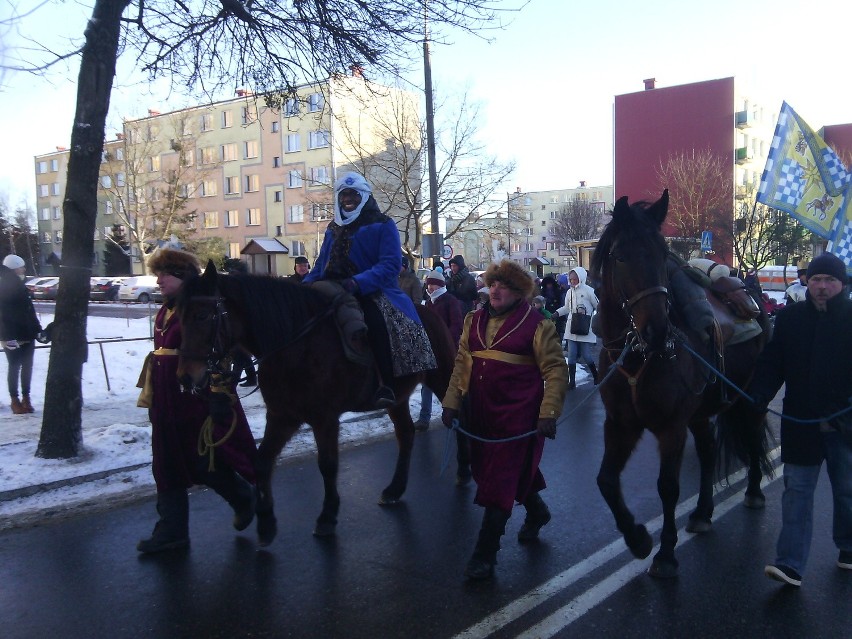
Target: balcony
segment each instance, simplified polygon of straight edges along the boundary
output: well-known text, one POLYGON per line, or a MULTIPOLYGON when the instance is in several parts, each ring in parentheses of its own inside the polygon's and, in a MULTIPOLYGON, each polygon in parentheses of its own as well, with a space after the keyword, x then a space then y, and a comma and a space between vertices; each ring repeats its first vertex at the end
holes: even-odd
POLYGON ((741 147, 735 149, 735 158, 737 164, 745 164, 753 159, 753 152, 747 147, 741 147))
POLYGON ((749 111, 743 110, 735 113, 735 119, 736 127, 740 129, 747 128, 753 125, 753 116, 749 111))

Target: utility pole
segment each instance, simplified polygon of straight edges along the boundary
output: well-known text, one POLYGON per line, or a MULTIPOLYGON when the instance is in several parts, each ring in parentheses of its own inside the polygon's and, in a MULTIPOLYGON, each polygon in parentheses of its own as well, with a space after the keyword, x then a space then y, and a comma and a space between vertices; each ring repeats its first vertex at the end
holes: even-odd
POLYGON ((428 0, 424 0, 424 38, 423 45, 425 96, 426 106, 426 137, 431 220, 431 234, 424 234, 423 241, 424 257, 428 249, 432 258, 441 256, 443 251, 443 238, 439 232, 438 209, 438 196, 436 160, 434 114, 431 65, 429 45, 428 16, 428 0))

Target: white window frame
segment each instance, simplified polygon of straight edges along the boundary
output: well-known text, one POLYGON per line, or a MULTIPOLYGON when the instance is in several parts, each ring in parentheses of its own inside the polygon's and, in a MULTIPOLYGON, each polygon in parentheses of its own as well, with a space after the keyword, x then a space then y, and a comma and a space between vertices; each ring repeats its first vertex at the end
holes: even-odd
POLYGON ((213 229, 219 227, 218 211, 207 211, 202 214, 203 220, 203 228, 208 229, 213 229))
POLYGON ((293 169, 288 172, 288 188, 302 188, 304 181, 300 171, 297 169, 293 169))
POLYGON ((313 113, 321 111, 324 107, 324 97, 322 93, 315 93, 308 96, 308 108, 309 112, 313 113))
POLYGON ((297 131, 296 133, 288 133, 286 137, 286 145, 285 152, 290 153, 299 152, 301 149, 300 135, 297 131))
POLYGON ((235 209, 233 210, 226 210, 224 219, 225 227, 230 228, 239 226, 239 211, 235 209))
POLYGON ((304 221, 304 207, 300 203, 295 205, 290 205, 288 208, 288 223, 300 223, 304 221))
POLYGON ((225 129, 226 128, 231 128, 233 125, 233 115, 232 111, 228 110, 223 110, 221 114, 221 128, 225 129))
POLYGON ((224 178, 225 191, 224 195, 230 195, 239 194, 240 182, 239 176, 229 176, 224 178))
POLYGON ((259 140, 248 140, 244 142, 244 159, 250 159, 259 157, 259 140))
POLYGON ((318 129, 320 130, 312 131, 309 134, 309 143, 308 148, 311 149, 324 148, 329 146, 329 130, 318 129))
POLYGON ((260 183, 260 178, 259 174, 246 174, 245 177, 245 193, 255 192, 259 191, 260 183))
POLYGON ((221 149, 222 161, 226 162, 238 160, 238 149, 236 143, 228 143, 221 145, 221 149))
POLYGON ((284 113, 285 117, 289 117, 298 116, 300 111, 299 101, 295 98, 290 98, 285 101, 284 108, 284 113))
POLYGON ((260 221, 260 208, 249 208, 247 211, 247 226, 259 226, 261 222, 260 221))

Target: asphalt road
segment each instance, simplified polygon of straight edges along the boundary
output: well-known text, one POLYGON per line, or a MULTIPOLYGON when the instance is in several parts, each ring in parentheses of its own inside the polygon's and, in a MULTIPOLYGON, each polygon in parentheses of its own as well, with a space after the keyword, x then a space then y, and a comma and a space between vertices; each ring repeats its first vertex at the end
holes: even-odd
MULTIPOLYGON (((537 545, 520 546, 515 539, 524 515, 518 508, 509 522, 493 583, 468 583, 461 574, 475 542, 482 511, 471 502, 475 489, 455 487, 453 465, 440 477, 446 434, 440 426, 417 436, 408 491, 401 506, 383 509, 376 502, 392 471, 396 443, 390 439, 342 451, 339 480, 342 504, 337 537, 321 541, 310 534, 322 500, 321 480, 313 457, 293 460, 280 466, 274 479, 280 535, 268 549, 257 549, 251 529, 235 534, 226 504, 208 490, 191 495, 191 547, 187 552, 156 557, 138 557, 134 543, 149 533, 155 517, 153 500, 0 533, 0 617, 5 637, 121 638, 126 637, 366 637, 667 637, 846 637, 852 609, 852 573, 835 567, 836 552, 830 538, 831 502, 825 475, 818 493, 813 551, 801 591, 765 579, 762 566, 771 560, 780 521, 780 480, 767 485, 767 509, 753 512, 741 506, 741 484, 719 491, 713 531, 699 537, 680 533, 680 577, 660 582, 645 574, 649 561, 635 561, 628 555, 594 482, 602 451, 602 410, 596 397, 561 424, 557 440, 546 445, 543 468, 549 487, 543 494, 554 515, 537 545)), ((653 438, 643 438, 623 477, 627 502, 658 538, 657 456, 653 438)), ((681 502, 688 502, 697 489, 697 467, 690 440, 682 475, 681 502)), ((566 413, 588 394, 592 386, 583 385, 566 399, 566 413)))

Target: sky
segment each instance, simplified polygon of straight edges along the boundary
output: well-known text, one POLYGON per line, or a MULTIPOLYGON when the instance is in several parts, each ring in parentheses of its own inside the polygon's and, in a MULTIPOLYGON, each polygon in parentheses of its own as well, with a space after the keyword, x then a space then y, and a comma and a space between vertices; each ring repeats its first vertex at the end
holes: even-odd
MULTIPOLYGON (((504 161, 515 160, 518 169, 505 186, 507 191, 534 191, 577 187, 582 179, 589 186, 612 184, 612 107, 615 95, 643 90, 643 79, 655 77, 658 88, 734 75, 755 96, 763 96, 775 112, 784 99, 813 127, 852 122, 852 86, 849 82, 842 28, 852 17, 852 6, 845 0, 721 0, 711 3, 670 0, 570 2, 559 0, 530 0, 519 12, 505 15, 506 28, 486 33, 490 41, 469 34, 447 33, 432 48, 432 68, 437 98, 466 90, 481 108, 480 138, 489 153, 504 161)), ((22 196, 35 203, 32 157, 69 144, 75 101, 76 59, 44 79, 10 71, 0 76, 0 134, 5 150, 0 156, 0 192, 14 208, 22 196)), ((49 11, 49 21, 38 11, 11 27, 0 22, 0 53, 7 64, 17 56, 27 57, 24 36, 35 33, 59 49, 69 34, 81 34, 93 0, 54 0, 39 11, 49 11)), ((132 59, 120 60, 107 134, 112 139, 122 117, 144 117, 149 107, 165 112, 198 102, 157 90, 153 96, 132 72, 132 59)), ((20 12, 45 0, 12 0, 20 12)), ((2 2, 0 21, 9 10, 9 2, 2 2)), ((503 6, 519 6, 524 0, 508 0, 503 6)))

